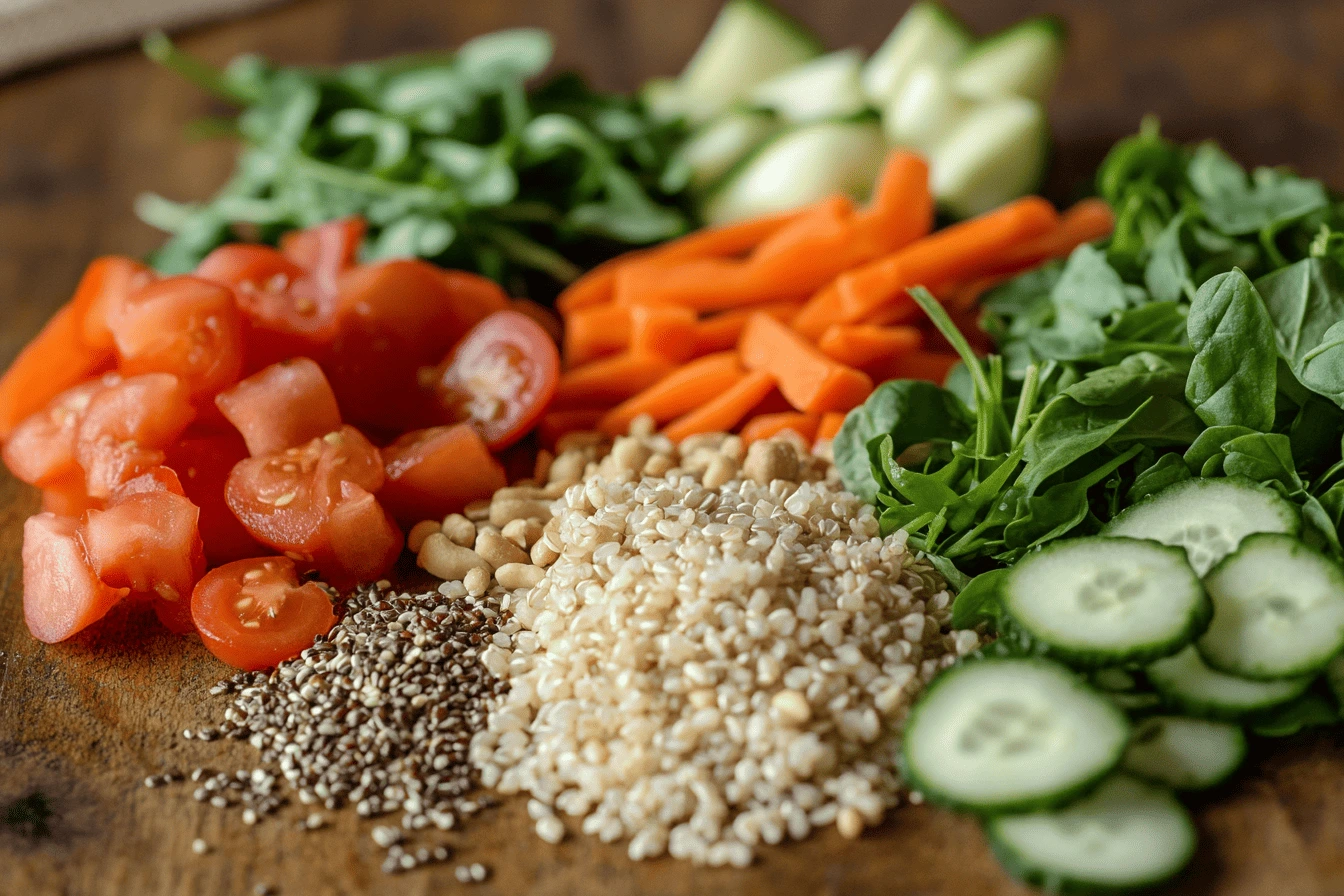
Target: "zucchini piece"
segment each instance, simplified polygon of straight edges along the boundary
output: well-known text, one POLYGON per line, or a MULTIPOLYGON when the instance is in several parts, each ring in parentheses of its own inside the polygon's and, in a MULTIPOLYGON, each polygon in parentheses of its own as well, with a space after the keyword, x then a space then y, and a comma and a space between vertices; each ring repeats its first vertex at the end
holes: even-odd
POLYGON ((728 0, 680 77, 684 113, 690 122, 699 123, 710 120, 750 93, 753 88, 770 77, 795 67, 821 54, 822 46, 816 37, 802 25, 764 0, 728 0))
POLYGON ((1067 33, 1062 20, 1053 16, 1039 16, 1027 19, 980 42, 963 56, 952 73, 956 89, 965 96, 982 99, 1016 96, 1041 102, 1047 99, 1057 79, 1065 49, 1067 33))
POLYGON ((748 102, 753 106, 772 110, 788 122, 802 124, 828 119, 853 116, 867 107, 860 83, 860 73, 863 61, 859 51, 848 49, 827 54, 781 73, 760 84, 751 92, 748 102))
POLYGON ((930 65, 943 70, 950 69, 972 44, 973 38, 969 30, 954 14, 935 2, 920 2, 911 6, 879 48, 870 58, 862 73, 862 88, 869 102, 875 107, 884 108, 899 96, 912 72, 920 66, 930 65))
POLYGON ((902 760, 907 781, 931 800, 951 807, 981 812, 1026 811, 1062 804, 1086 791, 1118 765, 1129 736, 1129 724, 1122 712, 1068 669, 1051 661, 1038 658, 988 658, 957 664, 938 677, 913 708, 906 726, 902 760))
POLYGON ((744 110, 729 113, 697 130, 676 151, 667 171, 683 171, 689 189, 698 192, 710 190, 717 181, 735 165, 777 132, 780 126, 775 114, 762 110, 744 110))
POLYGON ((1255 681, 1221 673, 1207 666, 1193 644, 1173 656, 1161 659, 1149 665, 1146 670, 1150 682, 1169 704, 1192 716, 1233 721, 1292 700, 1304 693, 1311 683, 1312 677, 1288 678, 1271 681, 1255 681))
POLYGON ((800 207, 837 193, 846 193, 862 199, 870 193, 885 156, 886 149, 880 128, 874 121, 849 120, 823 122, 787 131, 768 142, 726 175, 702 206, 702 216, 707 224, 718 225, 800 207))
POLYGON ((974 107, 949 134, 930 150, 931 190, 941 206, 957 217, 976 216, 1033 191, 1043 178, 1049 141, 1048 125, 1043 107, 1038 102, 1012 97, 986 102, 974 107))
POLYGON ((958 126, 971 112, 973 103, 957 94, 953 88, 948 73, 935 66, 925 65, 912 72, 905 86, 883 110, 883 126, 888 139, 895 145, 909 147, 926 156, 958 126))
POLYGON ((994 817, 984 822, 987 835, 995 854, 1014 876, 1052 892, 1115 892, 1150 887, 1177 875, 1192 859, 1198 837, 1188 812, 1168 790, 1119 773, 1101 784, 1092 794, 1058 811, 994 817))
POLYGON ((1153 540, 1184 548, 1195 571, 1201 576, 1236 548, 1246 536, 1258 532, 1298 533, 1301 522, 1297 508, 1275 492, 1241 477, 1190 479, 1167 487, 1121 512, 1102 529, 1102 534, 1153 540))
POLYGON ((1283 678, 1319 672, 1344 648, 1344 572, 1336 563, 1294 537, 1275 533, 1259 533, 1246 536, 1236 551, 1220 562, 1204 579, 1214 607, 1213 622, 1196 644, 1207 665, 1224 673, 1258 680, 1283 678))
POLYGON ((1053 655, 1075 667, 1096 668, 1150 660, 1170 655, 1190 643, 1208 624, 1211 612, 1209 599, 1181 550, 1149 541, 1098 536, 1060 541, 1027 555, 1007 573, 1000 590, 1003 605, 1017 627, 1053 655))
POLYGON ((1247 753, 1247 739, 1241 727, 1230 723, 1170 715, 1155 715, 1138 722, 1122 763, 1124 769, 1154 783, 1180 790, 1197 790, 1210 788, 1224 782, 1239 768, 1247 753))

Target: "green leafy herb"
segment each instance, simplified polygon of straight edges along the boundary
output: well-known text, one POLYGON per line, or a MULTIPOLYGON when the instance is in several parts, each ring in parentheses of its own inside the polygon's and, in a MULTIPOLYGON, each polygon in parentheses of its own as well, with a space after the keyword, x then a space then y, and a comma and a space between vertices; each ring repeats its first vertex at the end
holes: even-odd
POLYGON ((1210 426, 1239 424, 1264 432, 1272 429, 1275 412, 1277 354, 1274 347, 1274 328, 1264 303, 1247 277, 1239 269, 1210 279, 1200 287, 1192 304, 1187 326, 1190 342, 1195 351, 1186 388, 1186 397, 1199 416, 1210 426))

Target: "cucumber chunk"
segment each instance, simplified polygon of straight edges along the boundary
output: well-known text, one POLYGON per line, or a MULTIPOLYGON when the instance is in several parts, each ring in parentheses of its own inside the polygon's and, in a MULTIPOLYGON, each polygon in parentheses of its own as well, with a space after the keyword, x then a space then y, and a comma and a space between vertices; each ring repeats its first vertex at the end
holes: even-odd
POLYGON ((941 206, 959 218, 981 214, 1032 191, 1039 185, 1044 173, 1049 137, 1045 111, 1038 102, 1011 97, 983 103, 975 107, 940 141, 929 150, 931 168, 930 179, 933 194, 941 206))
POLYGON ((1288 678, 1271 681, 1257 681, 1224 674, 1207 666, 1193 644, 1173 656, 1161 659, 1149 665, 1146 670, 1150 682, 1168 703, 1193 716, 1225 720, 1236 720, 1256 712, 1284 703, 1301 695, 1311 683, 1311 677, 1288 678))
POLYGON ((862 73, 862 88, 869 102, 876 107, 885 107, 899 95, 913 71, 923 65, 931 65, 941 69, 949 69, 970 47, 973 40, 969 30, 951 13, 937 3, 920 2, 912 5, 880 47, 870 58, 862 73))
POLYGON ((785 133, 769 142, 727 174, 701 210, 707 224, 718 225, 799 207, 837 193, 846 193, 862 199, 870 192, 885 155, 885 145, 879 126, 872 121, 835 121, 807 125, 785 133))
POLYGON ((982 99, 1015 96, 1043 102, 1049 95, 1056 81, 1065 50, 1066 31, 1060 19, 1052 16, 1040 16, 1025 20, 981 42, 964 55, 952 73, 957 90, 965 96, 982 99))
POLYGON ((678 148, 668 169, 685 177, 685 185, 695 192, 709 191, 717 181, 756 147, 771 137, 779 128, 779 122, 773 114, 766 111, 747 110, 727 113, 722 117, 701 127, 678 148))
POLYGON ((883 126, 888 139, 895 145, 909 147, 926 156, 960 124, 972 110, 974 104, 954 91, 949 74, 936 66, 924 65, 913 71, 902 89, 883 110, 883 126))
POLYGON ((1091 795, 1056 811, 994 817, 985 822, 985 828, 996 855, 1015 876, 1051 891, 1116 891, 1146 887, 1165 881, 1183 869, 1193 856, 1198 836, 1188 812, 1168 790, 1119 773, 1101 784, 1091 795))
POLYGON ((1275 679, 1317 672, 1344 648, 1344 571, 1333 561, 1292 536, 1272 533, 1260 533, 1247 536, 1236 550, 1213 568, 1204 581, 1214 607, 1213 621, 1196 645, 1207 664, 1220 672, 1255 679, 1275 679))
POLYGON ((750 105, 772 110, 789 122, 801 124, 832 118, 848 117, 863 111, 867 106, 860 84, 862 57, 858 51, 850 49, 830 53, 783 72, 758 85, 747 98, 750 105))
POLYGON ((1124 538, 1092 537, 1057 542, 1027 556, 1008 572, 1000 589, 1003 605, 1016 625, 1053 655, 1075 666, 1095 668, 1154 659, 1172 654, 1186 645, 1207 626, 1211 610, 1208 597, 1181 550, 1153 542, 1124 538))
POLYGON ((1118 765, 1129 735, 1129 724, 1120 710, 1063 666, 1039 658, 995 658, 962 663, 938 677, 911 712, 905 733, 903 760, 907 780, 930 799, 952 807, 984 812, 1023 811, 1061 804, 1085 791, 1118 765))
POLYGON ((1230 723, 1167 715, 1148 717, 1137 723, 1122 764, 1124 769, 1150 781, 1180 790, 1206 789, 1220 784, 1233 774, 1244 760, 1247 750, 1246 737, 1241 727, 1230 723))
POLYGON ((1102 529, 1102 534, 1149 539, 1184 548, 1195 571, 1201 576, 1236 548, 1246 536, 1258 532, 1298 533, 1301 515, 1294 506, 1275 492, 1244 478, 1229 477, 1224 479, 1190 479, 1167 487, 1123 511, 1102 529))
POLYGON ((655 78, 646 82, 639 90, 639 98, 651 117, 660 122, 668 122, 683 118, 686 113, 685 105, 686 99, 679 80, 670 78, 655 78))
POLYGON ((683 110, 688 120, 698 123, 710 120, 742 98, 763 81, 819 55, 823 50, 816 37, 800 24, 763 0, 728 0, 681 75, 680 84, 684 97, 683 110))

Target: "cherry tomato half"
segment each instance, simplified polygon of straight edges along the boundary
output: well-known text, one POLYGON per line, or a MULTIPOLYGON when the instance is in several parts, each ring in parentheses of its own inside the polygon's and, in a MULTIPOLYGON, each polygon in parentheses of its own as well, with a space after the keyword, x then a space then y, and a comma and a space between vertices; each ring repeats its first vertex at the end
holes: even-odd
POLYGON ((493 313, 475 326, 436 370, 426 379, 452 420, 473 424, 492 450, 503 449, 524 437, 546 410, 556 390, 561 365, 556 344, 535 320, 519 312, 507 310, 493 313))
POLYGON ((311 645, 316 637, 328 633, 336 621, 329 596, 321 587, 312 583, 300 584, 295 564, 287 558, 271 557, 237 561, 218 568, 205 575, 196 586, 191 598, 191 616, 207 649, 222 661, 244 670, 269 668, 295 656, 311 645))

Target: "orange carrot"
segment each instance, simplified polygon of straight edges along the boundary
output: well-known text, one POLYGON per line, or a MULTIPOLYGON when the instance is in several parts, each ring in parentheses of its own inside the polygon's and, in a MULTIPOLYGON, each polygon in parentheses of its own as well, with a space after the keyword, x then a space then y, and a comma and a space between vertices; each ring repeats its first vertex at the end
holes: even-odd
POLYGON ((59 393, 109 367, 114 359, 111 351, 91 349, 83 340, 84 314, 81 308, 69 303, 60 310, 19 354, 0 380, 0 439, 8 438, 25 418, 41 410, 59 393))
POLYGON ((794 253, 798 247, 818 239, 832 239, 836 234, 849 234, 856 211, 853 200, 844 195, 836 195, 820 201, 806 208, 798 218, 778 230, 760 244, 751 254, 751 263, 760 264, 794 253))
POLYGON ((808 212, 805 208, 750 219, 727 225, 702 229, 664 244, 650 253, 661 263, 677 262, 697 258, 730 258, 740 256, 750 251, 781 228, 790 224, 808 212))
POLYGON ((697 354, 698 335, 697 316, 691 309, 676 307, 657 307, 635 306, 628 309, 630 325, 630 351, 635 354, 656 355, 678 363, 687 361, 697 354))
POLYGON ((736 352, 722 352, 698 359, 671 373, 658 382, 619 404, 604 415, 598 424, 600 430, 612 435, 624 435, 635 417, 646 414, 652 416, 658 424, 666 423, 692 411, 733 387, 745 374, 736 352))
POLYGON ((846 414, 838 412, 831 412, 822 415, 815 436, 816 441, 827 440, 833 440, 838 433, 844 421, 846 414))
POLYGON ((751 308, 726 311, 701 320, 697 327, 696 355, 701 355, 730 349, 736 346, 747 321, 753 313, 759 312, 768 314, 778 320, 788 322, 803 306, 795 301, 764 304, 751 308))
POLYGON ((618 269, 648 254, 646 250, 625 253, 598 265, 565 288, 556 299, 555 304, 556 310, 563 316, 567 316, 577 311, 608 303, 613 300, 615 276, 618 269))
POLYGON ((865 324, 839 325, 828 327, 818 343, 820 350, 835 361, 857 368, 863 368, 870 364, 919 347, 923 339, 917 328, 908 326, 886 327, 865 324))
POLYGON ((673 371, 674 365, 662 358, 640 356, 625 353, 595 361, 562 374, 552 406, 552 410, 570 410, 584 408, 609 408, 642 391, 673 371))
POLYGON ((578 367, 600 357, 624 351, 629 345, 631 329, 629 309, 608 304, 580 308, 567 316, 563 337, 563 357, 568 368, 578 367))
POLYGON ((767 371, 755 371, 745 375, 733 386, 697 409, 675 420, 661 432, 676 443, 696 433, 730 431, 775 387, 775 377, 767 371))
POLYGON ((808 284, 763 278, 751 269, 750 264, 730 259, 702 258, 666 265, 655 260, 647 264, 633 264, 621 269, 616 276, 615 301, 622 305, 682 306, 704 313, 784 300, 801 300, 809 294, 808 284))
POLYGON ((819 339, 828 328, 844 322, 844 311, 839 293, 834 282, 815 294, 802 308, 790 323, 794 330, 811 340, 819 339))
POLYGON ((887 304, 900 300, 908 288, 922 284, 938 284, 953 279, 968 280, 993 267, 1001 255, 1023 241, 1040 235, 1056 226, 1058 216, 1051 205, 1039 197, 1029 196, 973 219, 956 224, 909 245, 904 249, 837 277, 835 284, 839 299, 843 323, 856 322, 887 304))
POLYGON ((549 450, 553 449, 560 438, 570 432, 594 431, 603 411, 596 409, 577 409, 579 410, 552 411, 542 417, 538 425, 538 437, 542 445, 549 450))
POLYGON ((958 363, 959 357, 955 354, 919 349, 892 358, 889 363, 882 365, 880 370, 874 374, 875 379, 882 381, 893 379, 916 379, 927 380, 942 384, 951 368, 958 363))
POLYGON ((782 393, 797 410, 808 412, 847 411, 863 401, 872 390, 873 382, 866 374, 834 361, 823 354, 799 335, 768 315, 756 314, 749 321, 739 344, 744 365, 749 369, 767 371, 774 375, 782 393))
POLYGON ((1002 253, 993 272, 1007 274, 1015 273, 1053 258, 1065 257, 1080 245, 1107 237, 1114 227, 1114 216, 1109 205, 1099 198, 1087 198, 1076 203, 1061 214, 1056 227, 1032 239, 1026 240, 1002 253))
POLYGON ((795 412, 771 414, 753 417, 743 427, 740 434, 744 444, 749 445, 755 441, 774 437, 786 431, 794 431, 806 442, 810 444, 816 435, 821 419, 820 415, 795 412))

